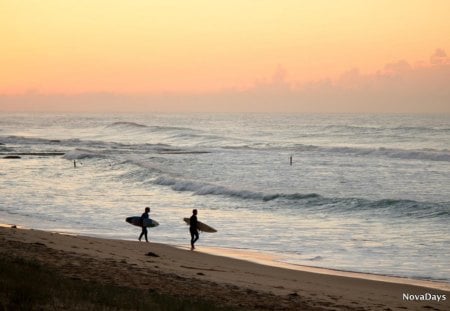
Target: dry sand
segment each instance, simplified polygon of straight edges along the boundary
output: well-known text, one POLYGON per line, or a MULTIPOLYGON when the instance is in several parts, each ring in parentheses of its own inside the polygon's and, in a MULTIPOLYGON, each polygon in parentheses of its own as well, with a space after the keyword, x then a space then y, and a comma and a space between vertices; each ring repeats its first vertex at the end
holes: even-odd
POLYGON ((278 267, 266 264, 274 263, 271 258, 260 255, 220 249, 205 249, 225 256, 218 256, 199 251, 192 251, 161 244, 96 238, 83 236, 75 236, 29 229, 0 227, 0 255, 16 256, 35 260, 70 277, 145 289, 185 297, 189 297, 212 301, 218 305, 228 305, 245 309, 268 310, 450 310, 450 283, 423 282, 406 279, 367 275, 279 264, 278 267), (445 295, 447 299, 441 302, 431 301, 404 301, 403 294, 427 295, 445 295), (241 257, 248 260, 232 258, 226 256, 241 257), (149 251, 159 256, 148 256, 149 251))

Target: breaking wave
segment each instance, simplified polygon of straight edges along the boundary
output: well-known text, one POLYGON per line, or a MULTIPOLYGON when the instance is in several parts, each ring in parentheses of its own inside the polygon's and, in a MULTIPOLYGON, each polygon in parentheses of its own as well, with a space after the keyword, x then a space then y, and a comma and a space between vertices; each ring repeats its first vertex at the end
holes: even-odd
POLYGON ((66 153, 63 157, 64 159, 71 160, 75 160, 91 158, 105 158, 105 155, 100 153, 85 149, 75 149, 66 153))
POLYGON ((385 126, 369 126, 347 125, 328 125, 322 129, 334 132, 346 132, 371 133, 378 133, 387 132, 399 134, 415 132, 413 133, 422 133, 431 134, 429 133, 438 134, 445 134, 450 132, 450 128, 443 126, 391 126, 393 127, 385 126))
POLYGON ((144 129, 149 130, 153 132, 163 132, 168 131, 166 132, 177 131, 191 132, 195 132, 197 131, 191 128, 172 126, 147 125, 142 124, 134 122, 121 121, 119 122, 115 122, 110 124, 105 127, 108 128, 130 129, 144 129))
POLYGON ((255 191, 243 190, 239 190, 223 186, 169 177, 164 177, 160 176, 153 181, 154 184, 171 187, 172 190, 183 192, 192 192, 193 195, 216 195, 247 200, 257 200, 265 202, 278 200, 280 204, 287 203, 282 207, 299 208, 310 208, 316 210, 332 211, 341 213, 370 210, 377 214, 383 214, 387 213, 391 215, 419 218, 450 217, 450 202, 435 203, 431 202, 420 202, 412 200, 392 199, 372 200, 357 198, 327 198, 315 193, 293 193, 289 194, 281 193, 267 193, 255 191))
POLYGON ((340 147, 326 147, 310 145, 297 145, 294 149, 299 152, 306 151, 315 151, 347 155, 366 156, 381 156, 393 158, 412 160, 420 160, 443 161, 450 162, 450 150, 423 149, 413 150, 389 148, 372 148, 340 147))
POLYGON ((148 126, 141 124, 133 122, 128 122, 122 121, 120 122, 115 122, 107 126, 107 127, 112 128, 116 127, 123 128, 144 128, 148 126))
POLYGON ((186 191, 193 192, 194 195, 221 195, 231 197, 237 197, 243 199, 247 199, 267 201, 271 201, 279 198, 283 198, 291 200, 297 200, 313 198, 318 198, 321 196, 315 193, 307 194, 266 194, 262 192, 242 190, 238 190, 222 186, 211 184, 168 177, 158 177, 154 182, 155 184, 160 185, 169 186, 176 191, 186 191))

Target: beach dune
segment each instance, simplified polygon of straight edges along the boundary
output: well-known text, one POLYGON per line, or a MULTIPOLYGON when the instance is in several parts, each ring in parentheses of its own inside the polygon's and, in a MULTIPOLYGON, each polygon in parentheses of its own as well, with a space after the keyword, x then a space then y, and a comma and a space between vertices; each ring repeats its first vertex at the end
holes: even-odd
POLYGON ((268 265, 270 260, 261 256, 254 257, 259 263, 254 262, 248 257, 244 260, 230 257, 245 257, 236 253, 232 254, 215 250, 216 255, 160 244, 69 235, 29 229, 5 227, 0 227, 0 256, 11 256, 36 260, 49 268, 54 269, 69 277, 155 291, 161 293, 206 300, 218 305, 225 305, 238 308, 261 310, 420 310, 426 308, 430 310, 450 310, 450 285, 445 283, 423 282, 373 276, 372 279, 363 275, 341 273, 320 269, 316 271, 300 267, 296 268, 288 265, 268 265))

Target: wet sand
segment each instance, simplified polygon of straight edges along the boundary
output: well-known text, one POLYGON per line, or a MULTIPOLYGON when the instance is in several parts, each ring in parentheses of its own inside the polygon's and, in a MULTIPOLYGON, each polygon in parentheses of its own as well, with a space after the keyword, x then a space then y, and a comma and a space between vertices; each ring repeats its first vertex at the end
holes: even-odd
POLYGON ((45 265, 60 272, 68 277, 138 288, 142 288, 161 293, 210 301, 218 305, 226 305, 239 308, 255 310, 450 310, 450 285, 446 283, 425 282, 414 280, 353 273, 291 265, 277 262, 275 258, 263 254, 226 249, 201 247, 196 251, 155 243, 94 238, 85 236, 75 236, 29 229, 12 228, 5 226, 0 228, 0 256, 11 256, 36 260, 45 265), (404 299, 404 294, 429 297, 429 295, 445 295, 446 301, 409 301, 404 299))

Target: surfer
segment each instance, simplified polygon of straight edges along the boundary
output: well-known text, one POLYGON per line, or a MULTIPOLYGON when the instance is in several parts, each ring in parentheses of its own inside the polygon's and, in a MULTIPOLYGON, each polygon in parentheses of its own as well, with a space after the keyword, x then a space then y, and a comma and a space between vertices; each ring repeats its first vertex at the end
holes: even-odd
POLYGON ((147 232, 148 234, 147 228, 144 224, 144 219, 149 219, 150 208, 146 206, 145 211, 141 216, 140 223, 141 223, 142 231, 139 237, 139 241, 141 241, 142 237, 144 236, 147 243, 148 241, 147 232))
POLYGON ((195 209, 193 210, 193 214, 190 218, 190 225, 191 243, 191 250, 194 250, 195 248, 194 244, 199 238, 198 226, 197 213, 197 209, 195 209))

